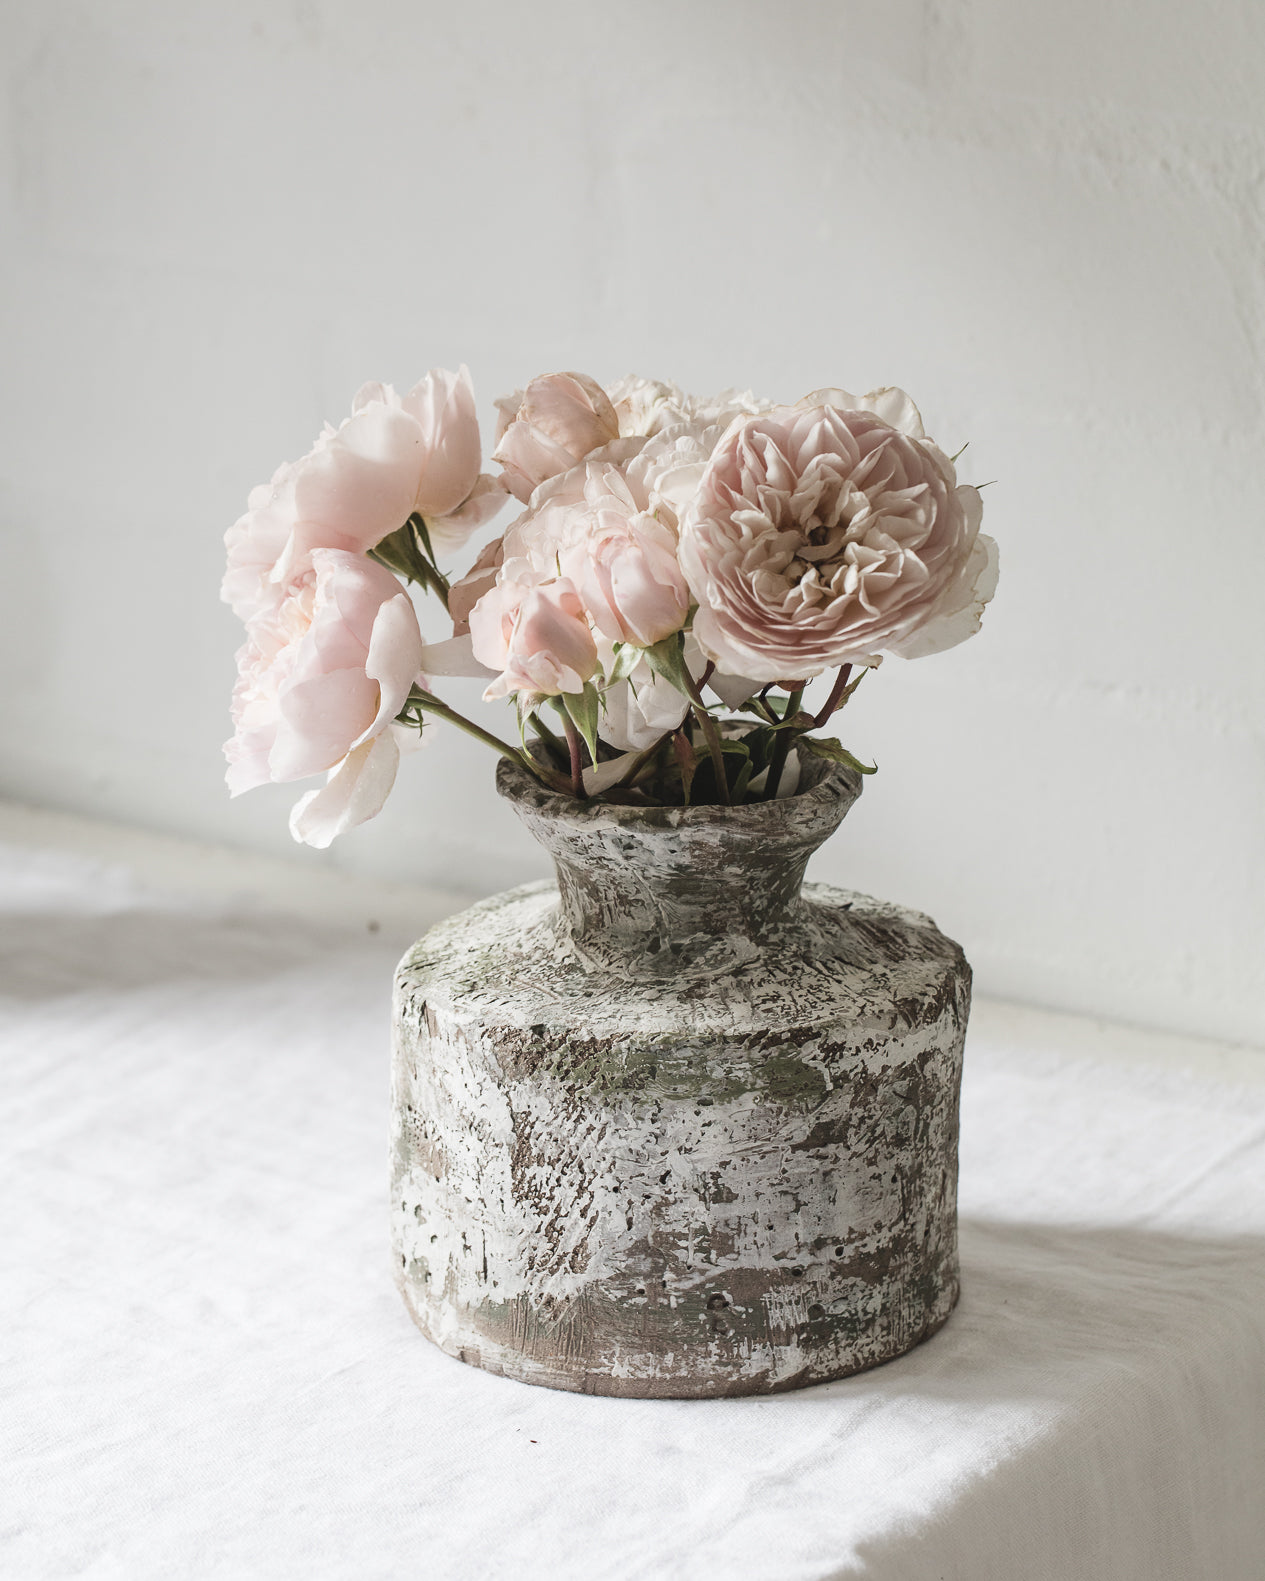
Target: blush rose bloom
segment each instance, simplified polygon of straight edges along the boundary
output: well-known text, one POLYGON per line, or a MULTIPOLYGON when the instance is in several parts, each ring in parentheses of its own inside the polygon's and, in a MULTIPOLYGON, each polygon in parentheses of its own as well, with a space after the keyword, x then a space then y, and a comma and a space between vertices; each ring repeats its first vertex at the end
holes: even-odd
POLYGON ((505 486, 523 503, 528 502, 537 488, 573 468, 593 453, 618 461, 635 452, 642 441, 638 438, 620 438, 619 419, 609 398, 600 385, 586 375, 572 372, 546 375, 533 380, 524 390, 498 400, 499 418, 494 459, 502 465, 505 486))
POLYGON ((503 547, 506 578, 562 576, 570 580, 594 629, 608 641, 650 646, 682 627, 690 605, 689 590, 677 561, 675 533, 646 509, 648 498, 635 495, 618 466, 590 461, 539 491, 530 510, 506 531, 503 547))
POLYGON ((391 573, 363 556, 340 550, 316 549, 310 569, 273 612, 252 622, 238 658, 239 677, 233 698, 234 737, 226 744, 227 782, 234 796, 267 782, 288 782, 330 770, 330 783, 304 797, 295 808, 291 827, 297 838, 323 848, 337 833, 376 814, 392 786, 399 752, 391 726, 421 669, 422 643, 414 606, 391 573))
POLYGON ((415 511, 425 517, 436 553, 454 549, 501 507, 506 495, 498 480, 480 472, 481 448, 470 375, 464 366, 456 373, 434 369, 403 397, 385 384, 365 384, 354 399, 352 414, 337 430, 327 426, 305 458, 279 467, 270 483, 251 492, 248 511, 227 533, 228 566, 221 595, 245 621, 278 607, 289 585, 307 573, 314 549, 335 549, 361 555, 402 526, 415 511))
POLYGON ((535 583, 524 580, 501 580, 479 600, 469 616, 473 655, 480 663, 500 672, 483 693, 487 701, 521 692, 543 695, 576 694, 598 670, 598 654, 592 633, 576 590, 567 578, 557 577, 535 583))
POLYGON ((764 682, 809 677, 845 663, 873 663, 879 650, 913 658, 944 650, 978 631, 983 608, 997 583, 996 545, 978 531, 983 507, 976 489, 957 483, 952 463, 924 434, 915 406, 901 391, 885 390, 859 399, 841 391, 817 392, 811 403, 734 421, 713 454, 682 526, 679 556, 698 606, 693 629, 702 650, 724 670, 764 682))

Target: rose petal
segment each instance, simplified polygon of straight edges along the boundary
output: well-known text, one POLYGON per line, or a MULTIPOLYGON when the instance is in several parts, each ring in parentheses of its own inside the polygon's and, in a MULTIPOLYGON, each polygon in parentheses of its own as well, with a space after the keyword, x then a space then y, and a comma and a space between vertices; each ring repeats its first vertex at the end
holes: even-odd
POLYGON ((291 811, 290 828, 294 840, 321 849, 326 849, 337 836, 375 816, 381 809, 393 785, 399 762, 399 749, 393 732, 387 731, 364 742, 347 755, 331 772, 326 785, 303 796, 291 811))

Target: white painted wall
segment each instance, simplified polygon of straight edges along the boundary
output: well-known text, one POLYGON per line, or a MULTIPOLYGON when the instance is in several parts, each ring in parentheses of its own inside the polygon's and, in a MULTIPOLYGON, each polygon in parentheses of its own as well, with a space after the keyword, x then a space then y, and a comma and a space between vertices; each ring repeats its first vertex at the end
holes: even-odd
POLYGON ((844 736, 881 769, 816 873, 925 907, 965 943, 990 993, 1265 1046, 1265 764, 1263 760, 1265 7, 1253 0, 1064 0, 1059 6, 998 0, 581 3, 211 0, 4 3, 2 517, 5 535, 0 793, 376 875, 486 890, 545 871, 542 858, 491 792, 491 761, 452 733, 406 767, 386 814, 323 857, 289 846, 286 789, 227 802, 219 758, 237 629, 216 600, 223 531, 278 460, 299 454, 366 377, 409 383, 430 365, 469 362, 483 404, 539 371, 576 366, 607 381, 632 368, 705 390, 736 382, 788 400, 821 383, 903 383, 972 481, 991 479, 985 525, 1002 543, 1002 587, 980 638, 946 657, 886 667, 857 694, 844 736))

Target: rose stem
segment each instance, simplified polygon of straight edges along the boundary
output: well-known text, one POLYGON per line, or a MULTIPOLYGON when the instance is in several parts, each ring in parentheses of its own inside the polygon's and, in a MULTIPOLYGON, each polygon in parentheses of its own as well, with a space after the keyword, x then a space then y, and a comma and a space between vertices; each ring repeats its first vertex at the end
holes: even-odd
POLYGON ((577 799, 585 799, 583 784, 579 736, 575 726, 569 716, 564 714, 563 720, 567 744, 569 748, 572 792, 577 799))
POLYGON ((540 777, 539 766, 528 761, 525 754, 484 729, 424 690, 414 687, 408 700, 414 702, 425 712, 446 720, 492 748, 536 777, 540 777))
MULTIPOLYGON (((791 744, 792 735, 800 733, 782 728, 777 734, 766 787, 765 800, 775 799, 791 744)), ((789 695, 784 718, 789 720, 798 712, 805 688, 801 687, 789 695)))
POLYGON ((852 669, 852 664, 846 664, 840 667, 834 684, 826 702, 814 718, 812 728, 817 729, 821 728, 834 712, 845 689, 852 669))
POLYGON ((688 694, 694 706, 693 712, 703 732, 712 762, 719 795, 724 805, 730 805, 731 801, 720 738, 715 722, 703 701, 701 693, 701 685, 706 683, 714 669, 714 664, 709 663, 700 682, 695 682, 687 667, 682 663, 682 671, 688 684, 688 694))
POLYGON ((528 716, 530 721, 548 747, 560 758, 564 755, 564 747, 562 742, 555 733, 551 730, 537 711, 532 711, 528 716))

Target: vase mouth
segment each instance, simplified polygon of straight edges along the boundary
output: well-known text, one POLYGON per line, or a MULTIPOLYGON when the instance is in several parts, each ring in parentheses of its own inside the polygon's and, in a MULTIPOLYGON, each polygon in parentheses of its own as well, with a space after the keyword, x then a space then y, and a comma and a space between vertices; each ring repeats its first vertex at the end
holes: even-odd
POLYGON ((530 812, 553 821, 581 826, 611 823, 638 830, 701 828, 720 824, 733 831, 768 837, 823 815, 840 819, 863 792, 864 777, 850 766, 801 753, 801 781, 795 793, 787 797, 738 805, 704 804, 693 806, 640 806, 579 799, 553 791, 509 759, 501 758, 496 771, 496 791, 520 812, 530 812))

